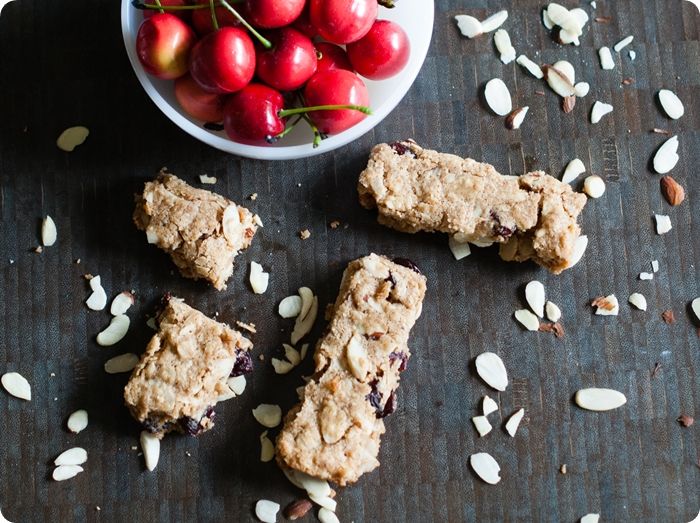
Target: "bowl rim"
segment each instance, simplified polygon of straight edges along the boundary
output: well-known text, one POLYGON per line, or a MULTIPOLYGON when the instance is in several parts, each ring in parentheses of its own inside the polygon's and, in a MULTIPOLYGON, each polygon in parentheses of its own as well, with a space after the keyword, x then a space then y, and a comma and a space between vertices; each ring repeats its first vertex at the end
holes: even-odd
POLYGON ((134 43, 137 31, 130 22, 131 0, 122 0, 121 11, 121 22, 123 42, 131 65, 141 85, 155 105, 177 126, 196 139, 224 152, 256 160, 287 160, 313 157, 339 148, 359 138, 371 130, 393 111, 409 91, 422 67, 431 44, 434 21, 434 0, 420 0, 430 13, 429 17, 424 19, 427 36, 426 44, 418 49, 412 49, 413 56, 396 87, 389 96, 372 114, 351 128, 338 135, 327 137, 317 149, 310 144, 270 147, 241 144, 211 133, 186 117, 165 99, 143 68, 138 59, 134 43))

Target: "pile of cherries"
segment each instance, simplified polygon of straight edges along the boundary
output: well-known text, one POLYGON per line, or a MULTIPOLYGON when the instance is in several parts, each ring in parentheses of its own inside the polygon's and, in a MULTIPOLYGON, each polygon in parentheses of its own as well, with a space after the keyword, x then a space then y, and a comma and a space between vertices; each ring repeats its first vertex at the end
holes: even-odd
POLYGON ((285 135, 301 120, 307 121, 314 133, 314 147, 327 135, 337 134, 353 126, 370 114, 368 89, 359 75, 372 80, 383 80, 398 74, 409 61, 410 45, 405 31, 395 22, 377 19, 379 6, 394 7, 393 0, 144 0, 133 0, 134 7, 144 10, 144 18, 137 35, 137 54, 145 70, 158 78, 175 80, 175 96, 185 112, 211 129, 222 123, 229 139, 241 143, 259 145, 274 143, 285 135))

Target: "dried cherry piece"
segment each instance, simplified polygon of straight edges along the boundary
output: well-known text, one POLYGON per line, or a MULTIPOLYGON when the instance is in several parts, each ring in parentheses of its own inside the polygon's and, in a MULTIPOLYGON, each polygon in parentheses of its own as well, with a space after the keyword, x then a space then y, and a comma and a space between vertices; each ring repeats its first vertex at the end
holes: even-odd
POLYGON ((231 377, 235 377, 247 374, 253 371, 253 362, 252 357, 249 352, 238 349, 236 352, 236 360, 230 375, 231 377))
POLYGON ((389 354, 389 358, 391 362, 399 360, 401 362, 398 368, 399 372, 403 372, 407 367, 408 356, 405 352, 401 351, 394 351, 389 354))
POLYGON ((411 260, 407 258, 399 257, 393 258, 393 262, 397 264, 408 268, 419 274, 423 274, 422 273, 415 263, 411 260))

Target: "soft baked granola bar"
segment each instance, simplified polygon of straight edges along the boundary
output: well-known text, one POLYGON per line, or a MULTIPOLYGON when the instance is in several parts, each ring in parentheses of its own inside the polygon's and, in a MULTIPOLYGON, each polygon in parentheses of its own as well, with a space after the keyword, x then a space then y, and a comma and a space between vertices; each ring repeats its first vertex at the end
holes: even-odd
POLYGON ((125 388, 124 396, 126 404, 135 419, 142 423, 145 429, 161 437, 168 432, 177 431, 194 436, 213 427, 214 409, 219 397, 228 393, 227 379, 232 376, 238 376, 252 371, 252 359, 249 352, 253 344, 239 332, 224 324, 215 321, 176 298, 170 298, 158 318, 158 332, 153 336, 125 388))
POLYGON ((233 260, 238 253, 249 246, 260 222, 259 218, 247 209, 237 205, 223 196, 204 190, 194 188, 172 174, 161 172, 155 180, 146 183, 142 194, 137 196, 133 220, 138 228, 146 232, 148 242, 154 244, 169 253, 183 276, 195 279, 206 279, 218 290, 225 289, 227 280, 233 272, 233 260))
POLYGON ((363 474, 377 468, 380 437, 385 431, 383 418, 396 409, 395 390, 398 386, 400 372, 404 370, 410 354, 407 344, 410 330, 421 313, 422 303, 426 289, 426 280, 410 261, 399 259, 391 260, 375 254, 350 262, 344 274, 338 298, 330 311, 331 319, 326 333, 315 348, 315 374, 303 389, 300 403, 286 415, 284 425, 276 443, 278 463, 282 466, 343 485, 354 482, 363 474))
POLYGON ((360 175, 358 188, 361 204, 367 208, 379 208, 379 222, 400 231, 412 233, 420 231, 449 233, 459 242, 500 243, 500 256, 507 261, 521 261, 532 260, 555 273, 560 273, 574 262, 575 255, 574 246, 580 234, 577 218, 586 203, 586 196, 573 191, 570 186, 540 171, 518 176, 502 176, 491 165, 422 148, 412 140, 390 144, 379 144, 372 149, 367 168, 360 175))

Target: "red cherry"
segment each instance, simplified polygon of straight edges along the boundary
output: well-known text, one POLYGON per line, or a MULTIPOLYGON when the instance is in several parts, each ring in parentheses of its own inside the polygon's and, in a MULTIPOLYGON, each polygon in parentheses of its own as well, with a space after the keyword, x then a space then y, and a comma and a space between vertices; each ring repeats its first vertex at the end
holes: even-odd
POLYGON ((334 44, 326 42, 321 42, 316 44, 316 48, 318 52, 318 65, 317 70, 318 72, 336 69, 342 69, 350 71, 354 71, 347 54, 344 49, 334 44))
POLYGON ((296 20, 293 24, 293 27, 312 39, 318 36, 318 31, 313 25, 310 20, 309 5, 307 2, 300 16, 296 20))
POLYGON ((255 50, 251 39, 244 30, 234 27, 225 27, 202 38, 192 50, 190 64, 190 72, 193 78, 204 90, 214 93, 225 94, 240 90, 250 82, 255 72, 255 50))
MULTIPOLYGON (((212 20, 210 9, 202 8, 204 9, 197 9, 192 11, 192 24, 199 35, 203 36, 215 31, 212 20)), ((216 17, 219 27, 235 27, 241 25, 239 20, 229 11, 225 8, 221 6, 215 8, 216 17)), ((197 0, 196 3, 209 5, 209 0, 197 0)), ((244 15, 239 8, 240 7, 237 3, 236 7, 240 14, 244 15)))
MULTIPOLYGON (((342 105, 369 106, 369 94, 363 81, 352 72, 340 69, 336 69, 317 73, 310 79, 305 88, 304 93, 306 103, 311 106, 342 105)), ((351 127, 365 118, 366 114, 358 110, 350 109, 324 110, 310 112, 308 116, 316 125, 321 133, 328 134, 337 134, 351 127)))
POLYGON ((408 62, 410 55, 410 42, 406 33, 398 24, 387 20, 377 20, 369 31, 362 39, 347 45, 347 53, 354 69, 361 75, 372 80, 382 80, 398 74, 408 62))
POLYGON ((310 0, 310 20, 324 39, 337 44, 347 44, 358 40, 367 34, 376 19, 378 10, 377 0, 310 0))
POLYGON ((306 0, 246 0, 245 4, 248 15, 247 19, 254 26, 266 29, 280 28, 288 25, 295 21, 300 15, 305 5, 306 0))
POLYGON ((271 141, 271 139, 285 130, 285 122, 280 116, 284 103, 281 93, 267 86, 261 84, 251 83, 231 96, 224 109, 224 125, 226 132, 230 139, 240 143, 259 145, 271 141))
POLYGON ((210 93, 204 90, 194 81, 190 75, 186 75, 176 80, 174 86, 175 97, 185 112, 194 118, 206 122, 221 122, 223 119, 224 96, 218 94, 210 93))
POLYGON ((136 48, 139 60, 146 71, 150 74, 163 79, 175 79, 187 73, 189 56, 196 41, 196 36, 190 27, 177 16, 167 13, 158 13, 142 21, 137 35, 136 48))
MULTIPOLYGON (((190 10, 174 10, 172 11, 165 11, 176 16, 184 21, 189 22, 190 18, 190 10)), ((160 4, 163 6, 183 6, 188 5, 187 0, 160 0, 160 4)), ((159 13, 159 11, 155 9, 144 9, 144 18, 149 18, 154 15, 159 13)))
POLYGON ((290 27, 286 27, 271 34, 269 38, 273 43, 273 47, 269 49, 258 49, 256 60, 257 64, 256 71, 258 77, 268 85, 278 90, 285 91, 296 90, 306 83, 311 76, 316 72, 318 62, 314 46, 310 39, 300 32, 290 27))

